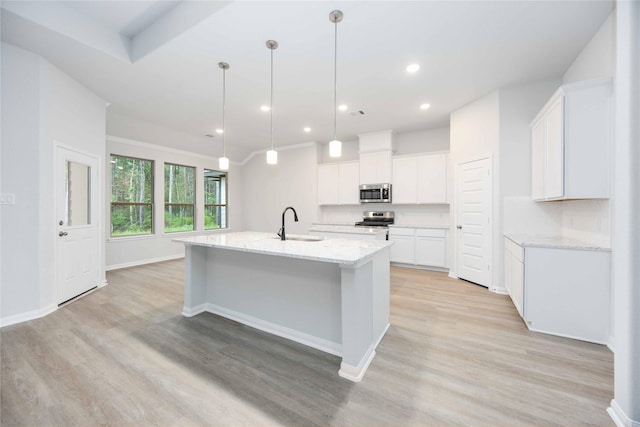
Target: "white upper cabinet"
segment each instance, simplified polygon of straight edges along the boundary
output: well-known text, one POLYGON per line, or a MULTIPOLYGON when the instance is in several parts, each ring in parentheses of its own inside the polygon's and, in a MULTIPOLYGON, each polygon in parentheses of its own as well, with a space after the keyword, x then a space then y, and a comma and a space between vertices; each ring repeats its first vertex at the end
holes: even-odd
POLYGON ((359 162, 344 162, 344 163, 319 164, 317 169, 318 179, 318 185, 317 189, 318 205, 344 205, 351 204, 355 205, 359 204, 359 162))
POLYGON ((567 85, 560 87, 539 113, 531 124, 532 146, 532 198, 537 201, 572 199, 608 198, 610 185, 611 105, 611 79, 603 78, 567 85))
POLYGON ((382 131, 363 134, 359 135, 360 172, 359 177, 360 184, 373 184, 390 183, 392 178, 392 154, 394 142, 394 136, 391 130, 382 131))
POLYGON ((391 163, 391 151, 379 151, 381 152, 363 153, 360 154, 360 165, 359 178, 360 184, 374 184, 387 183, 391 182, 391 172, 392 168, 391 163))
POLYGON ((393 183, 392 203, 397 204, 448 204, 447 190, 448 162, 448 154, 443 154, 408 156, 397 157, 393 158, 393 183))
POLYGON ((358 205, 360 204, 359 193, 359 162, 352 162, 348 163, 339 163, 339 204, 345 204, 358 205))

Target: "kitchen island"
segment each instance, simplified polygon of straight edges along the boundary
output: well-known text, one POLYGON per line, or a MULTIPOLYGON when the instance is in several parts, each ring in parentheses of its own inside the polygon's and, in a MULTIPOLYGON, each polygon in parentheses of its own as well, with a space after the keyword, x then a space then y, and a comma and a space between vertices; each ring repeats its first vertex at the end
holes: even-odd
POLYGON ((389 326, 389 248, 392 243, 378 240, 326 239, 310 236, 291 236, 284 242, 271 233, 239 232, 181 238, 173 241, 185 244, 185 274, 183 315, 189 317, 205 312, 210 312, 341 357, 339 375, 352 381, 360 381, 375 355, 375 350, 389 326))

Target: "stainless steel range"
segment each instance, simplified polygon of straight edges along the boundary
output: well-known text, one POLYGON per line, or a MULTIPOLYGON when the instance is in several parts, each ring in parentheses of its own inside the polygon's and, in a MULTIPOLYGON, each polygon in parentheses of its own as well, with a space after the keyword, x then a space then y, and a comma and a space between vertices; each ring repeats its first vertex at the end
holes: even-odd
MULTIPOLYGON (((364 211, 363 214, 363 220, 355 223, 355 227, 373 227, 388 228, 388 226, 394 223, 394 211, 364 211)), ((387 241, 388 239, 388 232, 387 234, 387 241)))

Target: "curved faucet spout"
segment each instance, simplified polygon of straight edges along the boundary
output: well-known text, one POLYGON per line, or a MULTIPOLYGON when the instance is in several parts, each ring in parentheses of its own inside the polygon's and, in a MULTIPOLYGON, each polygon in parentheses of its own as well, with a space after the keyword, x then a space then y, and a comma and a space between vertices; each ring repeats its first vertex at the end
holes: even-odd
POLYGON ((285 208, 282 214, 282 225, 280 230, 277 234, 283 241, 286 240, 285 225, 285 215, 288 210, 292 210, 294 215, 294 221, 298 223, 298 218, 296 210, 292 207, 291 208, 290 206, 285 208))

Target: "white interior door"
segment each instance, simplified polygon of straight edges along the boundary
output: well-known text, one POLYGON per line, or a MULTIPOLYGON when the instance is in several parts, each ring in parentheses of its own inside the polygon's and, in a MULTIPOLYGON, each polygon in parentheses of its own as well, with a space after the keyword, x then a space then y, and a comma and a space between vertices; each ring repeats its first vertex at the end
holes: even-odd
POLYGON ((484 286, 489 287, 491 280, 491 258, 492 245, 491 222, 491 162, 489 158, 482 159, 458 164, 457 171, 457 263, 458 277, 484 286))
POLYGON ((98 265, 99 249, 98 220, 98 162, 95 158, 61 147, 57 147, 56 168, 57 262, 57 304, 65 302, 96 287, 99 281, 98 265))

